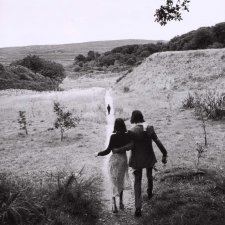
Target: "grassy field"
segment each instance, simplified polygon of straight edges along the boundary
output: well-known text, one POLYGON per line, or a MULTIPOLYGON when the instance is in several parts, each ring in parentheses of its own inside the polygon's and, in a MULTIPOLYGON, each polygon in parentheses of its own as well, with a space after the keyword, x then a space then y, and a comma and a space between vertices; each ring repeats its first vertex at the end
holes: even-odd
MULTIPOLYGON (((193 167, 196 160, 196 142, 203 142, 203 130, 201 126, 201 121, 196 118, 193 110, 182 110, 182 103, 189 93, 204 93, 208 90, 214 90, 221 94, 225 89, 225 70, 224 63, 225 49, 218 50, 193 51, 181 52, 169 52, 153 54, 144 63, 118 83, 115 87, 115 105, 116 117, 121 116, 129 120, 132 110, 139 109, 144 113, 146 121, 150 124, 154 125, 159 137, 168 149, 171 160, 169 160, 169 166, 179 166, 183 165, 193 167), (124 87, 128 88, 128 91, 124 91, 124 87)), ((224 159, 224 139, 225 122, 208 120, 206 124, 207 129, 209 146, 206 154, 206 158, 202 161, 202 166, 211 167, 224 171, 225 160, 224 159)))
MULTIPOLYGON (((197 118, 193 109, 184 110, 182 103, 189 93, 204 93, 208 90, 212 90, 218 93, 223 93, 225 89, 224 57, 225 53, 224 49, 218 50, 155 53, 151 56, 140 66, 114 86, 114 97, 115 117, 121 117, 125 119, 128 128, 132 128, 129 119, 133 110, 138 109, 142 111, 147 123, 154 126, 158 136, 168 151, 168 162, 166 168, 163 168, 161 161, 161 154, 156 145, 154 145, 155 152, 158 160, 156 166, 159 172, 155 172, 155 186, 154 191, 155 195, 151 201, 144 201, 144 210, 145 216, 138 223, 143 224, 217 224, 222 225, 224 221, 225 203, 225 180, 224 176, 225 168, 224 136, 225 126, 225 120, 218 121, 206 120, 206 128, 208 143, 206 150, 200 159, 199 169, 203 171, 203 175, 196 175, 197 154, 196 147, 196 143, 202 143, 204 146, 204 137, 202 125, 202 121, 197 118)), ((146 187, 146 179, 144 178, 143 192, 145 195, 146 187)))
MULTIPOLYGON (((77 172, 84 166, 84 174, 93 177, 100 177, 100 186, 102 181, 102 159, 92 157, 93 153, 103 149, 105 140, 105 104, 104 100, 105 90, 95 86, 113 88, 113 97, 115 116, 125 118, 128 129, 131 127, 129 120, 133 110, 138 109, 143 112, 146 122, 154 126, 158 136, 168 151, 168 163, 165 169, 160 162, 161 154, 155 145, 154 147, 158 161, 157 166, 159 172, 154 172, 155 182, 154 191, 155 195, 151 201, 147 201, 145 195, 146 181, 143 186, 144 199, 142 219, 133 219, 133 205, 128 205, 124 212, 120 212, 118 216, 114 216, 104 208, 101 212, 101 217, 97 224, 107 224, 111 225, 120 224, 172 225, 177 224, 188 225, 193 224, 222 225, 224 221, 225 203, 225 180, 224 176, 225 168, 224 138, 225 124, 224 120, 220 121, 206 120, 206 125, 208 144, 206 151, 200 159, 200 165, 201 173, 196 173, 196 165, 197 159, 196 142, 204 143, 204 138, 201 120, 197 119, 193 109, 184 110, 182 103, 189 93, 203 93, 207 90, 215 90, 221 94, 225 89, 224 69, 225 49, 205 50, 181 52, 167 52, 154 54, 120 81, 111 86, 122 74, 101 74, 95 75, 91 74, 75 79, 67 77, 61 86, 66 91, 60 92, 45 92, 41 93, 24 90, 6 90, 0 92, 0 128, 0 171, 10 173, 12 178, 18 176, 30 180, 40 185, 50 174, 60 171, 71 172, 77 172), (58 101, 75 115, 80 115, 81 123, 75 128, 67 132, 65 140, 61 143, 59 130, 52 129, 55 118, 53 107, 53 101, 58 101), (18 128, 18 110, 25 110, 28 123, 28 135, 18 128)), ((68 222, 64 224, 74 224, 68 222)))
POLYGON ((104 89, 97 88, 81 91, 77 90, 62 92, 36 93, 32 91, 19 91, 15 92, 9 90, 1 92, 1 98, 0 102, 1 106, 0 112, 1 118, 1 140, 0 138, 1 148, 0 167, 1 171, 9 171, 22 177, 31 175, 36 173, 56 171, 64 169, 73 171, 81 169, 84 165, 87 170, 91 167, 97 166, 89 159, 95 151, 99 150, 103 145, 105 137, 103 132, 105 123, 104 94, 104 89), (75 115, 79 115, 81 119, 80 124, 74 129, 69 130, 66 134, 66 139, 61 143, 59 130, 52 129, 56 117, 53 111, 53 101, 58 101, 75 115), (28 135, 24 134, 23 130, 19 130, 19 126, 17 120, 19 110, 26 111, 26 117, 28 124, 28 135))

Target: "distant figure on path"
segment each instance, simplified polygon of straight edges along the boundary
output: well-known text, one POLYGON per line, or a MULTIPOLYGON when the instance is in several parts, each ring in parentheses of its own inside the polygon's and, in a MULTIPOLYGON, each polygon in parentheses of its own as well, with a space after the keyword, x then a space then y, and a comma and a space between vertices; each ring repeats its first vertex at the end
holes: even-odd
POLYGON ((159 148, 163 155, 162 158, 162 163, 167 164, 167 151, 158 138, 154 130, 154 126, 149 126, 144 120, 142 113, 138 110, 132 111, 131 121, 130 119, 131 124, 134 124, 133 128, 129 131, 130 137, 133 140, 133 144, 132 142, 126 146, 111 150, 115 153, 124 154, 127 150, 131 150, 131 153, 129 161, 129 166, 132 167, 134 176, 134 183, 135 205, 135 217, 141 217, 142 197, 141 190, 142 174, 142 170, 146 167, 146 173, 148 181, 148 186, 147 190, 148 198, 151 199, 153 195, 152 190, 153 192, 153 183, 152 170, 154 165, 157 161, 154 153, 152 145, 153 140, 159 148))
MULTIPOLYGON (((115 213, 119 212, 118 211, 116 203, 116 196, 119 196, 119 207, 120 209, 124 209, 123 198, 123 191, 124 189, 129 187, 130 186, 130 182, 128 174, 128 168, 126 152, 124 152, 120 154, 112 154, 110 157, 108 165, 108 170, 110 178, 112 185, 112 211, 115 213)), ((110 153, 112 149, 121 147, 126 145, 131 142, 131 140, 126 128, 124 121, 120 118, 117 118, 115 121, 113 134, 111 135, 110 139, 109 144, 106 150, 95 153, 95 156, 104 156, 110 153)))
POLYGON ((111 108, 109 104, 107 106, 108 116, 110 114, 111 108))

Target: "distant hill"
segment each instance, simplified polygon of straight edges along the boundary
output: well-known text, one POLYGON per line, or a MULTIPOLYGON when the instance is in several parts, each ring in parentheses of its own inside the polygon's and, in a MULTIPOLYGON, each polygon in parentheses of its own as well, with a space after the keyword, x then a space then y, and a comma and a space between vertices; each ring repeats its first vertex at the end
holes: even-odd
POLYGON ((160 42, 154 43, 126 45, 117 47, 109 51, 100 54, 99 52, 91 51, 88 52, 87 56, 81 54, 76 56, 74 66, 74 72, 81 72, 85 73, 88 71, 111 71, 116 72, 128 70, 141 64, 145 58, 157 52, 174 51, 192 50, 203 49, 208 49, 225 48, 225 22, 223 22, 211 27, 200 27, 199 29, 191 31, 180 36, 173 37, 169 42, 160 42))
POLYGON ((151 40, 126 39, 128 40, 99 41, 69 44, 55 45, 40 45, 20 47, 14 47, 0 48, 0 63, 10 63, 15 60, 23 58, 29 54, 36 55, 40 56, 49 60, 50 60, 62 63, 63 65, 67 65, 69 63, 73 62, 76 55, 81 54, 87 54, 87 52, 91 50, 96 51, 100 53, 104 52, 109 51, 114 48, 119 46, 126 45, 136 44, 155 43, 159 41, 151 40))

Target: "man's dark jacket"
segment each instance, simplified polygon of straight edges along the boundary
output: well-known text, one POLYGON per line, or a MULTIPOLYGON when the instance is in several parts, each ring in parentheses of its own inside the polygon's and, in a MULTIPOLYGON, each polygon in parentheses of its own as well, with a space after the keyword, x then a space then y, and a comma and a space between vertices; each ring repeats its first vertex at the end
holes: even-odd
POLYGON ((132 145, 126 146, 123 147, 116 150, 117 154, 118 153, 131 149, 131 153, 129 161, 129 166, 135 169, 149 168, 154 166, 154 165, 157 161, 153 150, 152 141, 154 141, 159 148, 163 155, 163 156, 167 156, 167 151, 158 138, 154 130, 154 126, 148 126, 141 124, 137 124, 129 131, 132 142, 133 141, 132 145))

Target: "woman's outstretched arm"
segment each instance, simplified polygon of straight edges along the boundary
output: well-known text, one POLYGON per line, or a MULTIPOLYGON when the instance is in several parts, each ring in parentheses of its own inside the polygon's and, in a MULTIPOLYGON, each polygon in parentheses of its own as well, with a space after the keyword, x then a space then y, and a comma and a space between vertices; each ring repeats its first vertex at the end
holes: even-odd
POLYGON ((111 135, 108 147, 104 150, 99 152, 98 152, 97 156, 104 156, 110 153, 112 149, 113 145, 113 139, 114 139, 113 135, 111 135))

